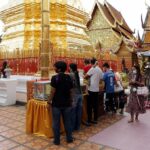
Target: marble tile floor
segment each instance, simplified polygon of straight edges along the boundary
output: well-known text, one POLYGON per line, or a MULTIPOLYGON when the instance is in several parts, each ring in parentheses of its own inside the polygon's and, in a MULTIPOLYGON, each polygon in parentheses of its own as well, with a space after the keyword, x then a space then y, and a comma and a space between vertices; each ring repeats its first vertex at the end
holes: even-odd
POLYGON ((100 132, 104 129, 110 126, 121 119, 123 117, 119 115, 114 116, 110 115, 106 115, 100 118, 100 119, 97 125, 92 125, 94 126, 88 127, 82 126, 82 130, 78 132, 74 132, 74 136, 75 140, 74 143, 68 144, 66 143, 64 134, 63 136, 62 134, 61 140, 61 144, 60 146, 56 146, 52 143, 53 139, 53 138, 49 139, 45 137, 38 137, 34 135, 27 135, 25 132, 25 124, 26 108, 25 106, 13 105, 15 106, 1 107, 0 108, 0 150, 118 150, 116 149, 111 147, 98 144, 96 144, 93 142, 89 142, 88 139, 96 134, 100 132))

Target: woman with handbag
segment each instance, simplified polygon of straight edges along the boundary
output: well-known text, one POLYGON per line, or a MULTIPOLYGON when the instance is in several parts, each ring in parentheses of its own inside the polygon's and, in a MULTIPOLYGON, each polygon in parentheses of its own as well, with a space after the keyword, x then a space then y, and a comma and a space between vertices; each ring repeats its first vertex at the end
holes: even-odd
POLYGON ((145 85, 142 82, 142 77, 139 65, 134 65, 130 73, 129 74, 129 85, 131 86, 129 98, 129 101, 127 105, 126 111, 131 114, 131 119, 127 122, 130 123, 134 122, 134 118, 137 122, 138 120, 139 113, 144 113, 146 112, 144 104, 144 95, 138 95, 137 91, 138 87, 141 87, 145 85))

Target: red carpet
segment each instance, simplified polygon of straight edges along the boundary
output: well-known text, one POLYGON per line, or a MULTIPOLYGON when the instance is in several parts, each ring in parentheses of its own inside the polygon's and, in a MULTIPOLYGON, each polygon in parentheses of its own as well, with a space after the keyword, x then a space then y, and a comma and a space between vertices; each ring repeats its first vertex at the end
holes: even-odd
POLYGON ((143 114, 139 116, 139 122, 129 123, 131 124, 127 123, 129 116, 116 123, 108 128, 97 134, 89 139, 89 141, 99 144, 105 145, 116 148, 120 150, 150 150, 150 111, 148 110, 146 114, 143 114))

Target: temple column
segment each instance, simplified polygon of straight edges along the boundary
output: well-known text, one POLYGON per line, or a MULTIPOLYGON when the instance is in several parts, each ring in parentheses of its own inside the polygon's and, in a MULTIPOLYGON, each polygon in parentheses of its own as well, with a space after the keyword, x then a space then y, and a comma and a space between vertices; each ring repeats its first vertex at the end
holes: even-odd
POLYGON ((41 38, 41 46, 40 61, 40 62, 41 78, 44 79, 48 79, 49 77, 49 64, 50 62, 48 61, 52 60, 50 58, 49 52, 50 54, 50 43, 49 28, 50 24, 49 26, 49 19, 50 15, 49 17, 50 12, 49 5, 49 0, 42 0, 41 7, 42 20, 41 25, 42 29, 41 38))

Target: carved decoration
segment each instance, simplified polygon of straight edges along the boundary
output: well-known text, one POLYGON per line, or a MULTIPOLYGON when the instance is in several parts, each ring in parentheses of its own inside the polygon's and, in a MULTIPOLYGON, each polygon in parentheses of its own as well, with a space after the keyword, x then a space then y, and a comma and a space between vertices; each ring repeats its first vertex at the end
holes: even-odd
POLYGON ((112 47, 111 50, 113 53, 117 53, 121 47, 122 41, 123 43, 123 38, 121 38, 119 42, 112 47))
POLYGON ((101 50, 101 44, 99 40, 95 46, 95 49, 99 51, 101 50))

